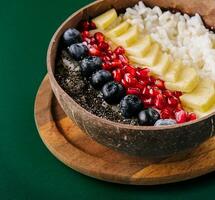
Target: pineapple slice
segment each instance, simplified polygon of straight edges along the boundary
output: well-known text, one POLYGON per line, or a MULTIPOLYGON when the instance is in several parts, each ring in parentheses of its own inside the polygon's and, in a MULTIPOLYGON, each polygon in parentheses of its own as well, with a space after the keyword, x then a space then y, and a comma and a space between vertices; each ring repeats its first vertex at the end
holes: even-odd
POLYGON ((129 28, 125 33, 120 36, 116 38, 112 38, 112 40, 118 45, 122 45, 120 46, 126 47, 130 46, 136 42, 138 37, 138 31, 137 26, 133 26, 129 28))
POLYGON ((125 32, 126 32, 129 27, 130 26, 128 22, 125 21, 125 22, 120 23, 120 24, 106 33, 106 36, 110 38, 115 37, 117 37, 121 35, 125 32))
POLYGON ((104 30, 108 28, 108 26, 110 26, 117 18, 117 13, 115 9, 112 9, 100 15, 92 20, 96 25, 97 27, 98 28, 102 30, 104 30))
POLYGON ((202 80, 201 80, 198 85, 192 92, 187 94, 183 94, 180 98, 181 101, 183 105, 184 105, 187 107, 198 110, 202 112, 206 112, 211 106, 215 104, 215 86, 212 80, 206 79, 202 80))
POLYGON ((168 69, 170 65, 171 59, 170 61, 170 56, 168 54, 164 53, 160 53, 159 59, 158 60, 154 66, 152 67, 150 67, 152 74, 157 75, 163 77, 163 76, 166 72, 168 69))
POLYGON ((168 69, 166 73, 163 78, 163 80, 172 82, 176 82, 178 79, 180 73, 183 68, 182 66, 182 62, 181 61, 177 59, 177 60, 174 61, 168 69))
POLYGON ((127 54, 134 56, 142 57, 149 51, 152 41, 150 35, 147 35, 143 37, 139 40, 133 45, 131 47, 127 48, 126 49, 127 54))
POLYGON ((148 53, 143 57, 141 57, 129 56, 129 59, 134 62, 141 65, 153 66, 155 63, 159 53, 160 53, 160 46, 156 43, 152 45, 148 53))
POLYGON ((214 105, 205 112, 202 112, 198 110, 193 110, 193 111, 197 116, 199 118, 206 116, 214 112, 215 112, 215 102, 214 105))
POLYGON ((181 72, 181 73, 177 82, 165 82, 165 85, 167 89, 175 91, 187 92, 188 93, 192 91, 197 85, 199 81, 199 77, 195 69, 193 68, 187 67, 189 68, 184 68, 181 72))
POLYGON ((112 23, 111 24, 111 25, 107 27, 108 28, 104 30, 106 31, 109 31, 117 26, 121 23, 123 22, 123 17, 120 15, 119 15, 116 20, 112 23))

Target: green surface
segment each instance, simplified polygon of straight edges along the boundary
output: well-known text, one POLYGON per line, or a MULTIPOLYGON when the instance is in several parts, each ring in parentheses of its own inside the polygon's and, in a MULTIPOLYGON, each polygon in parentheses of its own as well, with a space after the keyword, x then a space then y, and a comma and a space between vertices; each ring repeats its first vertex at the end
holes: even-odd
POLYGON ((1 1, 0 12, 0 86, 1 93, 0 104, 1 117, 0 118, 1 131, 0 146, 0 199, 16 200, 33 199, 106 199, 182 199, 212 199, 215 188, 215 173, 210 174, 193 180, 181 183, 161 186, 127 186, 108 183, 93 179, 80 174, 68 168, 55 158, 46 148, 39 137, 35 126, 33 114, 34 99, 41 81, 46 73, 45 63, 47 46, 52 35, 61 22, 65 19, 73 12, 89 2, 91 0, 82 0, 77 1, 71 0, 48 1, 42 0, 13 0, 9 1, 1 1))

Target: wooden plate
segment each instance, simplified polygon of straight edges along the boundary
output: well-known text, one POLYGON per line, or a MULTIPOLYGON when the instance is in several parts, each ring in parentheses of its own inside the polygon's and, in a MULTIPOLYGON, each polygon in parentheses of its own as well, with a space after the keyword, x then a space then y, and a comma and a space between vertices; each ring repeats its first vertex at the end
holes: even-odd
POLYGON ((149 160, 137 157, 134 157, 114 151, 94 141, 77 127, 75 123, 68 118, 62 110, 55 98, 52 92, 47 75, 40 86, 36 99, 35 106, 35 119, 40 136, 47 147, 56 157, 68 166, 81 173, 95 178, 111 182, 126 184, 143 185, 152 185, 176 182, 193 178, 211 172, 215 169, 215 139, 214 137, 207 141, 197 148, 188 154, 183 154, 161 160, 149 160))

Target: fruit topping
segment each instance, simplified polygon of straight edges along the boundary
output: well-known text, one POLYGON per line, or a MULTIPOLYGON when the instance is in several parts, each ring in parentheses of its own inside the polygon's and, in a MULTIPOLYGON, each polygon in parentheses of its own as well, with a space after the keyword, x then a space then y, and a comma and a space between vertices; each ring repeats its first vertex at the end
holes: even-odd
POLYGON ((127 53, 132 56, 137 56, 141 57, 145 55, 150 50, 152 41, 151 42, 151 38, 148 34, 147 36, 145 36, 140 39, 134 43, 135 44, 128 48, 126 48, 127 53))
POLYGON ((179 91, 188 93, 193 91, 198 84, 199 80, 199 77, 196 70, 194 68, 186 67, 181 72, 177 81, 175 82, 165 82, 165 85, 167 89, 175 91, 179 91))
POLYGON ((177 124, 177 122, 175 120, 171 119, 159 119, 159 121, 158 119, 154 125, 155 126, 171 125, 177 124))
POLYGON ((144 111, 139 112, 138 116, 139 124, 141 125, 145 125, 145 126, 149 125, 149 116, 147 110, 142 110, 144 111))
POLYGON ((147 113, 149 117, 149 125, 154 125, 156 121, 160 119, 160 115, 158 111, 152 108, 148 108, 147 111, 147 113))
POLYGON ((120 84, 116 82, 113 81, 106 83, 103 87, 101 91, 103 95, 104 100, 108 103, 111 104, 115 104, 119 103, 121 99, 125 96, 125 91, 121 84, 120 84))
POLYGON ((125 32, 126 32, 130 25, 128 24, 130 23, 124 22, 121 23, 117 26, 109 31, 108 31, 106 35, 107 35, 107 37, 111 38, 120 36, 121 35, 125 32))
POLYGON ((180 98, 183 105, 189 108, 204 112, 208 110, 215 102, 215 86, 212 80, 206 79, 202 80, 201 80, 197 86, 192 92, 187 94, 183 94, 180 98))
POLYGON ((73 44, 82 42, 81 34, 80 33, 77 29, 71 28, 70 28, 66 30, 63 35, 63 42, 68 46, 72 45, 73 44))
POLYGON ((187 116, 188 118, 187 113, 187 112, 183 110, 176 112, 175 115, 177 123, 185 123, 187 120, 187 116))
POLYGON ((123 34, 116 38, 113 38, 113 40, 117 45, 121 45, 127 47, 131 46, 131 45, 137 41, 138 35, 138 30, 136 26, 132 26, 134 27, 131 27, 125 32, 123 34))
POLYGON ((130 118, 137 115, 141 110, 143 107, 143 105, 140 99, 135 95, 128 95, 126 96, 121 100, 120 105, 120 110, 122 114, 125 118, 130 118))
POLYGON ((117 17, 116 10, 112 9, 92 20, 94 22, 82 22, 80 26, 81 33, 75 29, 69 29, 64 33, 63 38, 70 54, 74 59, 80 62, 81 73, 95 89, 100 89, 104 100, 110 104, 118 104, 120 101, 120 113, 126 118, 138 117, 139 125, 153 125, 157 122, 158 125, 168 125, 176 123, 182 123, 197 119, 195 113, 189 113, 183 110, 180 98, 184 106, 189 107, 188 102, 191 108, 200 110, 209 108, 214 100, 214 95, 215 91, 214 85, 209 87, 204 86, 204 88, 213 88, 207 90, 214 91, 207 97, 204 92, 206 89, 202 89, 198 86, 199 78, 195 69, 182 66, 182 63, 178 60, 173 61, 169 54, 162 52, 160 46, 157 42, 153 41, 150 35, 140 35, 136 26, 130 26, 130 24, 117 17), (195 101, 196 96, 203 96, 204 100, 200 98, 195 101), (182 92, 190 92, 187 94, 182 94, 182 92), (82 38, 83 42, 79 43, 82 38), (106 37, 110 39, 106 41, 106 37), (140 66, 135 65, 140 63, 140 66), (116 23, 113 21, 117 19, 116 23))
POLYGON ((82 59, 86 56, 87 56, 88 50, 87 46, 82 43, 75 43, 77 44, 72 44, 72 45, 68 47, 68 51, 73 58, 78 61, 82 59))
POLYGON ((100 70, 98 71, 92 75, 92 76, 90 81, 92 86, 96 89, 101 89, 104 85, 105 84, 108 82, 112 81, 113 79, 113 78, 110 72, 105 70, 100 70))
POLYGON ((197 119, 197 117, 195 113, 189 113, 188 116, 189 121, 192 121, 197 119))
POLYGON ((82 74, 84 77, 90 77, 92 74, 101 69, 102 64, 102 60, 98 57, 94 56, 90 56, 85 58, 81 61, 80 65, 82 74))
POLYGON ((117 18, 117 14, 115 9, 112 9, 108 11, 97 17, 93 19, 93 21, 97 27, 98 28, 103 30, 110 26, 117 18))

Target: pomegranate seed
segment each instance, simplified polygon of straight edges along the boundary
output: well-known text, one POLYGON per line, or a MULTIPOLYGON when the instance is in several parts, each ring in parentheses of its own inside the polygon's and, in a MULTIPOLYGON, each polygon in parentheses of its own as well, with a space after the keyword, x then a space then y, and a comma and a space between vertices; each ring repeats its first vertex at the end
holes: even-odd
POLYGON ((153 104, 154 103, 152 98, 143 98, 142 101, 144 105, 145 108, 151 107, 153 104))
POLYGON ((81 24, 81 29, 85 31, 86 29, 88 31, 90 27, 90 23, 87 21, 83 21, 81 24))
POLYGON ((145 88, 146 84, 144 81, 139 81, 136 85, 136 87, 140 89, 141 90, 143 90, 145 88))
POLYGON ((89 54, 93 56, 100 56, 101 54, 101 53, 98 48, 94 47, 96 46, 91 46, 89 49, 89 54))
POLYGON ((128 88, 126 93, 129 94, 135 95, 139 96, 140 94, 140 89, 138 88, 128 88))
POLYGON ((88 46, 88 43, 85 41, 81 43, 85 45, 88 46))
POLYGON ((120 83, 120 82, 122 78, 122 70, 120 69, 115 69, 117 70, 113 70, 113 72, 112 72, 114 80, 120 83))
POLYGON ((149 88, 148 87, 144 87, 142 91, 142 95, 147 96, 149 95, 149 88))
POLYGON ((126 57, 123 55, 119 55, 119 59, 121 60, 123 64, 128 64, 129 62, 127 58, 128 57, 126 57))
POLYGON ((162 119, 169 119, 173 118, 172 113, 169 109, 164 108, 164 109, 161 110, 160 115, 162 119))
POLYGON ((130 65, 126 65, 123 69, 124 69, 125 73, 130 73, 131 75, 135 77, 136 76, 136 72, 135 68, 131 67, 130 65))
MULTIPOLYGON (((111 59, 113 60, 117 58, 116 54, 114 53, 113 52, 110 56, 111 59)), ((120 61, 122 64, 121 60, 120 61)))
POLYGON ((126 79, 122 79, 121 82, 122 85, 126 88, 130 87, 129 86, 129 84, 124 80, 126 79))
POLYGON ((102 56, 101 58, 103 62, 111 61, 109 60, 111 59, 107 56, 102 56))
POLYGON ((109 56, 113 55, 113 52, 109 49, 110 50, 106 51, 106 54, 109 56))
POLYGON ((172 92, 168 90, 164 90, 163 93, 163 95, 167 97, 171 97, 174 96, 172 92))
POLYGON ((92 45, 96 44, 96 41, 94 37, 90 37, 90 42, 88 42, 92 45))
POLYGON ((162 92, 159 88, 155 86, 156 87, 150 87, 149 91, 149 95, 150 94, 154 97, 155 97, 160 94, 162 94, 162 92))
POLYGON ((166 106, 166 98, 161 94, 159 94, 156 96, 155 103, 156 108, 160 109, 164 109, 166 106))
POLYGON ((165 89, 164 81, 163 81, 159 79, 155 80, 155 85, 159 88, 163 90, 164 89, 165 89))
POLYGON ((125 73, 124 78, 124 79, 128 84, 129 86, 134 87, 135 87, 138 82, 136 78, 135 78, 129 73, 125 73))
POLYGON ((97 32, 94 34, 94 38, 95 38, 97 42, 102 43, 100 42, 104 42, 105 37, 104 36, 101 32, 97 32))
POLYGON ((102 42, 98 44, 99 49, 101 50, 105 50, 109 49, 109 44, 106 42, 102 42))
POLYGON ((82 37, 87 38, 91 37, 90 36, 90 32, 88 31, 84 31, 81 33, 82 37))
POLYGON ((174 91, 176 92, 173 92, 173 95, 178 98, 179 97, 182 95, 182 92, 178 91, 174 91))
POLYGON ((146 85, 147 87, 148 82, 147 81, 139 80, 140 89, 141 87, 143 89, 146 85))
POLYGON ((95 23, 91 21, 90 24, 90 28, 91 30, 96 29, 96 24, 95 23))
POLYGON ((180 111, 175 113, 175 116, 177 123, 183 123, 187 121, 187 113, 183 110, 180 111))
POLYGON ((115 67, 121 68, 122 66, 122 64, 120 60, 118 59, 114 59, 111 63, 113 68, 117 68, 115 67))
POLYGON ((149 83, 150 85, 154 85, 156 80, 154 77, 150 76, 148 77, 149 83))
POLYGON ((109 71, 112 70, 112 66, 110 62, 107 61, 107 62, 102 63, 102 68, 109 71))
POLYGON ((188 121, 192 121, 197 119, 197 117, 195 113, 189 113, 188 116, 188 121))
POLYGON ((114 54, 115 52, 118 56, 119 55, 125 54, 125 49, 122 47, 121 46, 117 47, 114 51, 114 54))
POLYGON ((178 99, 177 98, 173 96, 174 97, 169 97, 168 96, 167 101, 170 106, 176 107, 178 104, 178 99))
POLYGON ((174 113, 178 112, 182 110, 183 110, 182 105, 179 103, 174 111, 174 113))
POLYGON ((151 71, 147 68, 143 68, 145 69, 139 69, 141 70, 138 69, 136 73, 139 79, 144 79, 149 76, 149 72, 151 71))

